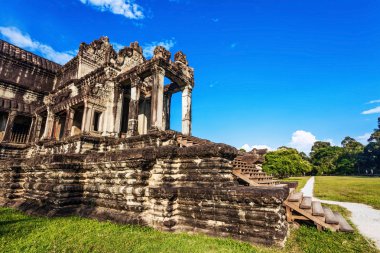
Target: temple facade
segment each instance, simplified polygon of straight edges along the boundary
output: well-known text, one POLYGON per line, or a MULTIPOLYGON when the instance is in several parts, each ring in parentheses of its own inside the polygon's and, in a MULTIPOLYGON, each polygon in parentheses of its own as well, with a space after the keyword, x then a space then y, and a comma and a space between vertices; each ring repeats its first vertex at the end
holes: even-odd
POLYGON ((1 59, 0 66, 1 110, 0 121, 1 143, 25 144, 37 142, 43 140, 61 140, 77 135, 84 134, 97 136, 126 137, 145 134, 152 130, 165 130, 170 129, 170 109, 171 97, 173 93, 182 92, 182 133, 187 136, 191 135, 191 95, 194 84, 193 69, 189 67, 185 55, 180 51, 176 53, 172 62, 170 52, 160 46, 155 49, 153 58, 147 61, 142 54, 142 49, 136 41, 118 52, 114 50, 107 37, 103 37, 89 44, 81 43, 77 56, 63 66, 44 59, 10 44, 4 41, 0 41, 1 59), (172 82, 164 86, 165 77, 172 82))
POLYGON ((142 48, 135 42, 116 52, 105 36, 88 44, 82 43, 75 57, 62 66, 0 40, 0 205, 15 207, 28 213, 51 216, 77 215, 121 223, 138 224, 166 231, 181 231, 233 238, 254 243, 283 246, 289 229, 283 202, 289 196, 289 186, 279 183, 260 169, 264 151, 254 151, 245 155, 229 145, 213 142, 192 136, 192 91, 194 87, 194 73, 182 51, 172 54, 161 46, 155 47, 152 59, 144 59, 142 48), (182 132, 170 130, 170 113, 172 93, 182 92, 182 132))

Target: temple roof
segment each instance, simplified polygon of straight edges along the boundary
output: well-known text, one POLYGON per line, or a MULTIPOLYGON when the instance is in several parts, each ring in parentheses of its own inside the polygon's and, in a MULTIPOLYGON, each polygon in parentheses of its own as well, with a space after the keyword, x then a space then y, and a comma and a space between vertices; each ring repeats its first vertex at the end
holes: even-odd
POLYGON ((58 69, 61 68, 61 65, 52 61, 46 59, 42 57, 25 50, 12 44, 0 39, 0 53, 6 55, 19 61, 24 61, 24 62, 52 72, 57 72, 58 69))

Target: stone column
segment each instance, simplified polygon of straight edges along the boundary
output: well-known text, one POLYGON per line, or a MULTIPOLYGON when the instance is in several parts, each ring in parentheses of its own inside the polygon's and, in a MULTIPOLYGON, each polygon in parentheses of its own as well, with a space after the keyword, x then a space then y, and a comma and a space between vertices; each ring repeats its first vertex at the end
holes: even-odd
POLYGON ((115 122, 113 131, 118 135, 116 136, 120 136, 122 120, 122 112, 124 96, 124 92, 119 86, 116 91, 118 92, 116 108, 115 118, 115 122))
POLYGON ((53 138, 51 139, 59 140, 60 132, 59 124, 60 118, 59 116, 55 115, 54 114, 53 124, 53 128, 51 137, 53 138))
POLYGON ((38 126, 37 127, 38 121, 38 116, 34 116, 33 115, 31 124, 30 126, 28 135, 27 140, 27 142, 32 142, 34 139, 35 133, 38 126))
POLYGON ((139 108, 140 88, 142 81, 138 76, 134 76, 136 77, 131 78, 131 96, 129 106, 128 124, 127 137, 138 135, 138 122, 139 108))
POLYGON ((87 115, 89 109, 86 101, 84 104, 84 106, 82 118, 81 131, 82 133, 85 132, 86 123, 87 115))
POLYGON ((163 130, 163 97, 164 83, 165 71, 162 67, 155 66, 153 70, 152 68, 153 76, 152 94, 151 97, 151 127, 152 129, 163 130))
POLYGON ((50 108, 48 106, 47 111, 47 117, 46 121, 45 128, 43 136, 43 139, 49 139, 53 136, 52 135, 54 124, 54 118, 55 118, 54 114, 50 108))
POLYGON ((164 105, 163 122, 163 128, 166 130, 170 129, 170 114, 171 100, 172 94, 171 92, 167 92, 164 96, 164 105))
POLYGON ((182 94, 182 134, 190 136, 191 134, 191 103, 192 91, 192 87, 188 85, 183 89, 182 94))
POLYGON ((88 108, 86 116, 85 131, 85 132, 89 132, 94 129, 91 129, 92 125, 94 110, 93 105, 89 105, 88 108))
POLYGON ((68 137, 71 136, 71 131, 73 123, 74 115, 75 111, 71 108, 70 107, 66 109, 66 116, 64 130, 64 137, 68 137))
POLYGON ((33 131, 30 137, 30 141, 38 141, 38 137, 40 136, 42 121, 42 117, 40 115, 36 114, 35 118, 35 122, 33 131))
POLYGON ((4 142, 10 142, 11 140, 11 136, 14 123, 14 120, 17 115, 17 112, 15 111, 10 111, 8 115, 8 118, 3 139, 4 142))
POLYGON ((82 120, 82 124, 81 129, 82 133, 87 132, 87 133, 90 132, 91 128, 90 130, 91 127, 93 115, 94 110, 92 105, 91 105, 86 102, 85 101, 83 116, 82 120))

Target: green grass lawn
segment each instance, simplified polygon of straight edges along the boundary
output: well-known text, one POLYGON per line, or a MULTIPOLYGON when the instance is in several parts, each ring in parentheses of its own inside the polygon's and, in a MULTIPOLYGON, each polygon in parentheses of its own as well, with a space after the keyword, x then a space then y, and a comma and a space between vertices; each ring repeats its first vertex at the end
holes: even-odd
POLYGON ((310 180, 310 176, 306 176, 304 177, 292 177, 284 179, 281 179, 281 181, 297 181, 298 183, 297 189, 295 190, 300 191, 302 189, 308 180, 309 178, 310 180))
POLYGON ((144 227, 125 225, 119 225, 108 222, 99 222, 95 220, 77 217, 55 218, 48 218, 29 216, 25 215, 18 211, 8 208, 0 208, 0 252, 130 252, 258 252, 348 252, 378 252, 357 232, 350 234, 326 232, 318 232, 315 227, 303 225, 298 229, 293 229, 284 249, 276 249, 259 246, 251 246, 250 244, 228 239, 214 238, 202 235, 191 235, 183 233, 167 233, 144 227))
POLYGON ((315 178, 314 195, 319 198, 329 200, 362 203, 372 206, 377 209, 380 209, 380 177, 360 177, 338 176, 317 176, 315 178))

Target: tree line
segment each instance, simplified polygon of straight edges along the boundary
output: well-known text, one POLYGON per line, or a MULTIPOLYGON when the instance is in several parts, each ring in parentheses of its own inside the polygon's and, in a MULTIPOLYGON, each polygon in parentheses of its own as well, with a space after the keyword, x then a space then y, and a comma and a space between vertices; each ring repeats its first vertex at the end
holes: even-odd
POLYGON ((268 152, 265 156, 265 161, 263 165, 263 170, 268 173, 280 178, 292 176, 311 175, 380 175, 380 129, 375 129, 368 140, 368 144, 364 145, 350 137, 345 137, 342 141, 340 146, 333 146, 330 142, 316 141, 313 145, 309 156, 302 152, 299 152, 295 149, 287 147, 281 147, 277 150, 268 152))

